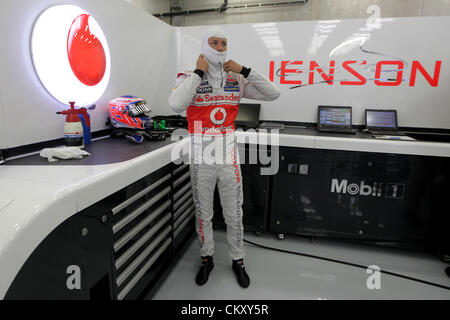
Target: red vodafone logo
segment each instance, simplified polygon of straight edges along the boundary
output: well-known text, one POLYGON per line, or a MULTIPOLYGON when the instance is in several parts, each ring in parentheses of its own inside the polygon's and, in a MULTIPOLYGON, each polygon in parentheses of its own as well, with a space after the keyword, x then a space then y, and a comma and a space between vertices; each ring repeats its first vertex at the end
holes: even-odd
POLYGON ((103 77, 106 69, 106 55, 102 43, 95 35, 91 33, 88 22, 89 16, 88 14, 82 14, 75 18, 69 31, 67 42, 68 59, 73 72, 80 81, 86 85, 93 86, 99 83, 103 77))
POLYGON ((220 125, 224 123, 226 119, 227 114, 225 109, 223 107, 219 107, 213 109, 210 114, 210 118, 211 122, 217 125, 220 125))
POLYGON ((37 74, 41 82, 48 92, 56 99, 66 105, 70 101, 76 101, 77 105, 89 105, 96 102, 103 94, 109 82, 111 63, 109 48, 105 35, 97 22, 92 15, 77 6, 69 5, 58 5, 49 8, 42 13, 36 21, 32 35, 31 47, 33 63, 37 74))

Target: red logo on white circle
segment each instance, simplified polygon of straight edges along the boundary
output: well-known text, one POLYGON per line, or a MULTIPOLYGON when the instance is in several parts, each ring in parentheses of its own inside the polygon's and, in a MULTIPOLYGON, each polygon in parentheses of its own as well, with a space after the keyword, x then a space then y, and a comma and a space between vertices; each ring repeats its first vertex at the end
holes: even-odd
POLYGON ((210 114, 210 118, 211 122, 217 125, 220 125, 224 123, 227 115, 226 110, 222 107, 218 107, 214 109, 213 109, 210 114))
POLYGON ((104 49, 101 42, 95 34, 91 33, 89 26, 89 14, 81 14, 74 20, 69 31, 67 42, 67 47, 68 59, 72 70, 76 77, 83 83, 88 86, 93 86, 99 83, 103 78, 106 68, 106 57, 104 49))
POLYGON ((44 11, 38 18, 33 29, 31 45, 33 64, 40 80, 48 92, 59 101, 67 105, 69 101, 76 101, 76 105, 89 105, 96 102, 103 94, 109 82, 111 64, 109 48, 104 34, 96 20, 89 13, 74 5, 56 5, 44 11))

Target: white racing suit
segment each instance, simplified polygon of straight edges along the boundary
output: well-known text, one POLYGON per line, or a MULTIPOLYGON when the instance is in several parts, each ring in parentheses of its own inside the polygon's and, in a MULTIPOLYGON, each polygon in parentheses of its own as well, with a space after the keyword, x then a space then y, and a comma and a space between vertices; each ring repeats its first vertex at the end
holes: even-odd
POLYGON ((221 89, 214 88, 209 84, 205 74, 202 80, 197 73, 187 72, 178 74, 174 89, 169 98, 169 106, 174 112, 181 113, 186 111, 191 142, 190 166, 193 195, 196 212, 196 230, 200 244, 200 256, 212 256, 214 252, 214 247, 212 223, 213 211, 213 201, 216 182, 218 186, 224 217, 227 227, 227 239, 229 246, 228 254, 234 261, 245 257, 243 240, 242 205, 243 201, 242 180, 238 150, 235 139, 234 128, 234 121, 238 113, 240 98, 247 98, 261 100, 274 100, 280 96, 280 90, 266 78, 252 69, 247 78, 240 74, 223 71, 221 89))

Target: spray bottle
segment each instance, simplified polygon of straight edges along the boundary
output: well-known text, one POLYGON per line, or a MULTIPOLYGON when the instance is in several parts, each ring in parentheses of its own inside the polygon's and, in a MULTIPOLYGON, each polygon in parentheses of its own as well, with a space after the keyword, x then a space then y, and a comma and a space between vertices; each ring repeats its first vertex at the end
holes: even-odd
MULTIPOLYGON (((80 109, 75 109, 74 106, 75 102, 69 102, 71 108, 60 112, 55 113, 60 114, 67 115, 66 120, 64 127, 64 142, 65 146, 76 146, 80 148, 84 148, 83 133, 83 128, 82 124, 78 115, 84 112, 80 109)), ((86 112, 86 110, 83 111, 86 112)))

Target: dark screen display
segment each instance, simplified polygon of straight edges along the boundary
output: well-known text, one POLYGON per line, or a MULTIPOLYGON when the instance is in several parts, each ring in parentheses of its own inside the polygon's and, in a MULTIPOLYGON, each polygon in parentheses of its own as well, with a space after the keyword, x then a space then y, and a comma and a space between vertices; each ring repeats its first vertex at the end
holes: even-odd
POLYGON ((395 111, 366 111, 366 126, 368 127, 387 128, 391 128, 395 129, 397 127, 395 111))
POLYGON ((236 119, 237 122, 258 122, 259 120, 261 104, 242 103, 239 106, 239 111, 237 116, 236 119))
POLYGON ((351 108, 347 108, 325 107, 319 107, 319 124, 323 126, 323 125, 328 126, 334 126, 351 127, 351 108))

